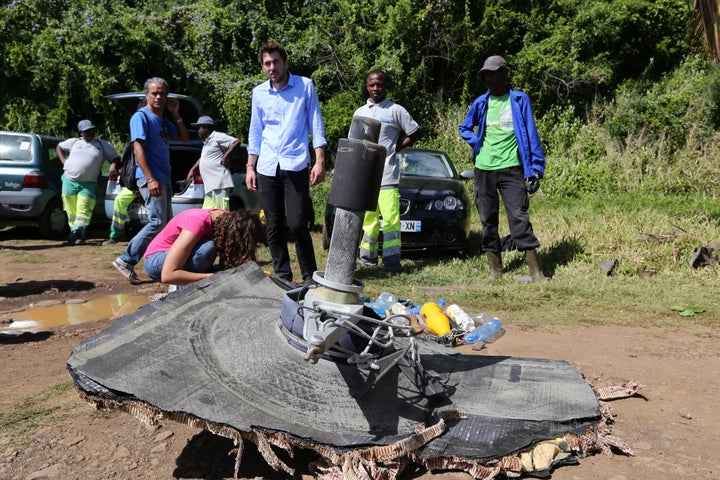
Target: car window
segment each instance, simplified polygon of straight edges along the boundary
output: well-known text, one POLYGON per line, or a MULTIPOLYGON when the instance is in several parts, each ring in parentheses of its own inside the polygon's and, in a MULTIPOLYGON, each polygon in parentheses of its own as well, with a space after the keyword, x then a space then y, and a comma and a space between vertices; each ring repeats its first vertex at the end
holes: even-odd
POLYGON ((23 135, 8 134, 0 135, 0 160, 22 163, 31 163, 33 156, 33 143, 31 137, 23 135))
POLYGON ((416 151, 397 154, 400 167, 401 174, 409 176, 423 176, 441 178, 453 178, 453 173, 447 162, 446 158, 441 154, 432 152, 416 151))
POLYGON ((52 164, 62 165, 58 154, 56 148, 57 144, 55 143, 52 144, 44 143, 43 146, 46 149, 48 161, 52 164))

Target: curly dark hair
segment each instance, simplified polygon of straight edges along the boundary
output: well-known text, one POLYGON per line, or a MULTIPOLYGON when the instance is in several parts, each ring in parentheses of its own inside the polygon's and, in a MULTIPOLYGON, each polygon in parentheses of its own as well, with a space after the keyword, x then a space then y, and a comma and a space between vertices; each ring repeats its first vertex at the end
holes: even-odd
POLYGON ((258 215, 245 209, 229 212, 216 219, 212 224, 212 240, 217 249, 220 269, 224 270, 230 268, 236 267, 246 262, 256 260, 256 246, 263 236, 263 226, 258 215))

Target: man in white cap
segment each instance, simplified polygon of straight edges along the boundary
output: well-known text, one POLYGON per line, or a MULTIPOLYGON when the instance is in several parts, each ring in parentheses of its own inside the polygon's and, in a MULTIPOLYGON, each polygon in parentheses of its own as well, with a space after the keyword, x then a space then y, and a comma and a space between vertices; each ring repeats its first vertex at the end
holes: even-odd
POLYGON ((234 186, 230 169, 230 157, 240 144, 238 139, 216 130, 216 123, 210 116, 201 116, 197 122, 190 124, 198 129, 198 136, 202 139, 204 144, 201 152, 201 156, 188 173, 187 178, 188 184, 192 181, 196 171, 199 167, 205 191, 205 198, 202 208, 217 208, 229 210, 229 199, 234 186))
POLYGON ((70 234, 67 245, 78 245, 84 243, 86 236, 86 229, 91 220, 93 210, 96 203, 96 185, 105 159, 112 163, 108 174, 113 175, 118 169, 120 157, 115 149, 109 142, 96 138, 96 126, 89 120, 84 119, 78 123, 79 138, 70 138, 58 144, 56 148, 57 153, 63 165, 64 172, 62 176, 62 190, 61 195, 64 209, 67 215, 70 228, 70 234))
POLYGON ((476 205, 482 225, 482 245, 488 259, 491 279, 498 279, 502 272, 500 237, 498 233, 499 215, 499 193, 506 210, 511 237, 518 250, 524 252, 533 282, 545 282, 546 278, 541 270, 536 252, 539 242, 533 231, 529 216, 529 193, 534 193, 539 187, 539 183, 544 174, 545 160, 528 95, 523 92, 511 89, 507 84, 508 74, 507 63, 503 57, 495 55, 487 58, 480 72, 489 90, 474 101, 459 129, 460 136, 473 148, 475 167, 474 189, 476 205))

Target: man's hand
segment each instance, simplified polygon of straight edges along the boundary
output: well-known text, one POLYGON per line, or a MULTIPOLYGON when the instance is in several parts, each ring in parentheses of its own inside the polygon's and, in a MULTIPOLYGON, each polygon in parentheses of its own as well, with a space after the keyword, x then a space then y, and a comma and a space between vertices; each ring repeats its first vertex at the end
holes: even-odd
POLYGON ((172 114, 174 118, 179 116, 179 108, 180 104, 178 99, 176 98, 168 98, 166 105, 166 108, 168 112, 172 114))
POLYGON ((160 184, 157 180, 153 178, 148 180, 146 185, 148 189, 150 195, 154 197, 160 197, 161 193, 161 189, 160 184))
POLYGON ((527 190, 529 194, 532 194, 536 192, 540 187, 540 180, 539 176, 536 174, 533 176, 528 178, 527 181, 527 190))
POLYGON ((246 175, 245 180, 248 190, 252 191, 256 191, 257 189, 257 181, 255 169, 249 168, 246 171, 246 175))
POLYGON ((317 161, 311 170, 310 175, 311 185, 316 185, 323 182, 325 177, 325 173, 323 164, 317 161))
POLYGON ((118 163, 116 162, 112 162, 110 166, 108 173, 108 180, 112 181, 117 180, 119 174, 119 170, 118 163))
POLYGON ((315 162, 310 172, 310 177, 311 185, 316 185, 323 182, 325 177, 325 171, 324 167, 325 163, 325 146, 315 148, 315 162))

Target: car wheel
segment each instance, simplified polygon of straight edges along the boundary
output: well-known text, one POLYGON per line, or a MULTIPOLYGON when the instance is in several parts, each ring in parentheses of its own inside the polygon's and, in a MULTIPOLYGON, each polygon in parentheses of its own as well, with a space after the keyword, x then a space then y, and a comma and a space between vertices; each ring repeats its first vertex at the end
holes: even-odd
POLYGON ((58 196, 49 201, 44 210, 41 214, 38 221, 39 230, 42 237, 50 239, 56 239, 66 237, 69 233, 69 228, 67 216, 63 209, 61 200, 58 196))

